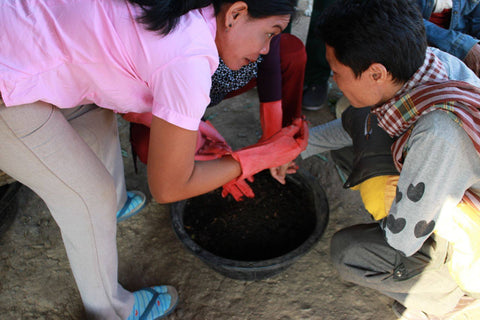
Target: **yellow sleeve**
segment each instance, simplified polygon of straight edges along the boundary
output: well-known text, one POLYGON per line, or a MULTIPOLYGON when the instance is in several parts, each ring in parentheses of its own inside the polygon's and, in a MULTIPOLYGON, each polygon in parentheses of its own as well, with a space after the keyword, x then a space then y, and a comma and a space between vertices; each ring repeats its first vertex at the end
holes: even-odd
POLYGON ((387 216, 390 208, 395 197, 399 175, 385 175, 371 178, 363 182, 350 189, 359 190, 366 210, 372 215, 375 220, 380 220, 387 216))

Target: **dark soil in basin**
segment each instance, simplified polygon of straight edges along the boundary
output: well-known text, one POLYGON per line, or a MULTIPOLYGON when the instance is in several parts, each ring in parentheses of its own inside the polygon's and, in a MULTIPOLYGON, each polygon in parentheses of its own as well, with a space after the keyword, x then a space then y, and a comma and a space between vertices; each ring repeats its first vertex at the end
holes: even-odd
POLYGON ((190 238, 206 250, 218 256, 229 259, 244 261, 258 261, 278 257, 291 251, 299 246, 310 236, 316 225, 316 218, 314 202, 310 193, 306 192, 304 186, 287 179, 286 185, 282 185, 271 177, 269 171, 264 171, 256 175, 253 183, 249 183, 256 196, 252 199, 246 199, 240 202, 235 201, 230 195, 225 198, 221 197, 221 188, 206 194, 188 200, 185 207, 183 219, 184 227, 190 238))

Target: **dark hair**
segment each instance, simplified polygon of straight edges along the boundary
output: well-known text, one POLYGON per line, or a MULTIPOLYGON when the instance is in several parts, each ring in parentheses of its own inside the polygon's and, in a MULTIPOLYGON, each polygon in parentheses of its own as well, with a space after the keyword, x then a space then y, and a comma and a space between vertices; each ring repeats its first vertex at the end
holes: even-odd
MULTIPOLYGON (((205 7, 213 3, 215 10, 215 14, 219 13, 222 5, 225 3, 233 3, 240 0, 129 0, 130 3, 137 4, 142 8, 143 12, 139 19, 140 22, 145 24, 148 30, 157 31, 161 34, 166 35, 175 29, 181 16, 187 13, 191 10, 205 7)), ((243 0, 248 6, 248 11, 250 16, 254 18, 260 18, 269 16, 290 14, 293 17, 298 0, 243 0)))
POLYGON ((337 0, 322 13, 317 26, 317 30, 327 45, 333 48, 338 61, 352 69, 357 78, 373 63, 380 63, 385 66, 396 82, 406 82, 424 62, 427 44, 423 19, 417 5, 411 0, 337 0))

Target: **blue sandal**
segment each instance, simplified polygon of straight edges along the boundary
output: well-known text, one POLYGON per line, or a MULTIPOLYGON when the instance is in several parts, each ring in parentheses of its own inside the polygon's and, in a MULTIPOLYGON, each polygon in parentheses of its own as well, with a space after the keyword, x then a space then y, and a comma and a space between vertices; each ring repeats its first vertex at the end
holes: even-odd
POLYGON ((171 286, 154 286, 156 287, 145 288, 133 293, 135 300, 135 302, 131 313, 127 320, 149 320, 160 319, 170 314, 175 308, 178 303, 178 295, 176 289, 171 286))
POLYGON ((122 209, 119 210, 116 215, 118 223, 129 218, 135 215, 141 211, 145 207, 146 201, 146 195, 139 191, 127 191, 127 199, 122 209))

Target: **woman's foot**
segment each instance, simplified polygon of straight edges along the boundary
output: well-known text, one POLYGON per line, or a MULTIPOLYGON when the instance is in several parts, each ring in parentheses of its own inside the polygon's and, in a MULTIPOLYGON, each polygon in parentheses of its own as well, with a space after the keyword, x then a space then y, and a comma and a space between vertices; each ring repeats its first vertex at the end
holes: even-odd
POLYGON ((134 294, 135 302, 131 313, 127 320, 149 320, 160 319, 171 313, 175 308, 178 302, 178 295, 176 289, 171 286, 156 286, 142 289, 133 293, 134 294))
POLYGON ((146 203, 146 195, 139 191, 127 191, 127 199, 122 209, 118 210, 116 217, 118 222, 125 220, 135 215, 141 211, 144 207, 146 203))

